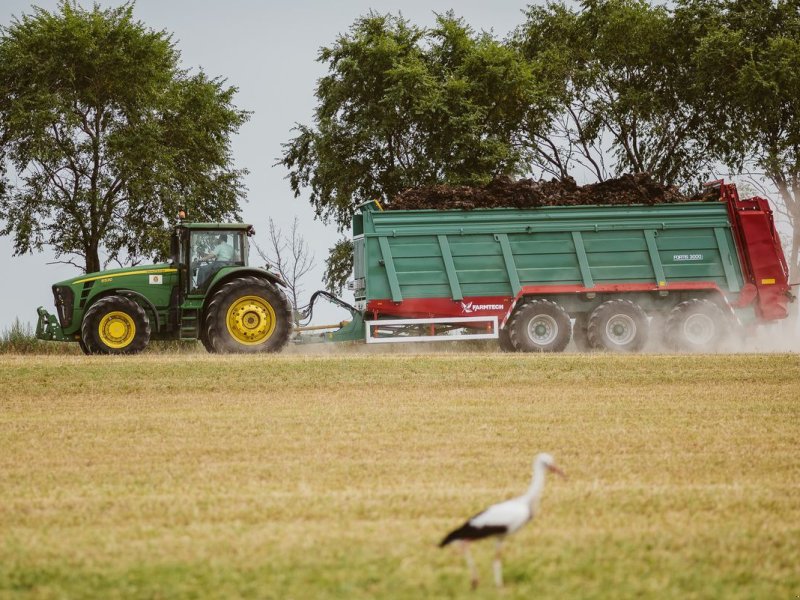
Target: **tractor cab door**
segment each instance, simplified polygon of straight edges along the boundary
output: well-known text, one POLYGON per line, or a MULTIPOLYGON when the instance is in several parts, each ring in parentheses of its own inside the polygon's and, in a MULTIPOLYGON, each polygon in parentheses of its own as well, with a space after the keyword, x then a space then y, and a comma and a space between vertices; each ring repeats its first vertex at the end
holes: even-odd
POLYGON ((219 270, 227 266, 244 266, 246 258, 245 249, 245 236, 243 231, 231 230, 195 230, 191 231, 189 247, 190 267, 188 276, 189 294, 205 294, 208 285, 219 270))

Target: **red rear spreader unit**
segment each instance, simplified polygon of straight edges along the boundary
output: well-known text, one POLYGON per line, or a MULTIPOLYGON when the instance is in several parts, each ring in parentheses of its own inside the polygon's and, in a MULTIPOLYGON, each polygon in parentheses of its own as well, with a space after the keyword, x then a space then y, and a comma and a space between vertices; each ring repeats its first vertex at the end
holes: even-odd
POLYGON ((580 349, 639 351, 650 338, 672 349, 707 351, 719 348, 727 338, 740 337, 759 325, 787 317, 792 299, 787 266, 768 200, 759 197, 740 200, 735 186, 718 181, 711 185, 718 193, 718 201, 647 205, 561 206, 526 209, 426 210, 382 210, 375 204, 364 205, 353 221, 355 317, 350 325, 328 337, 333 340, 366 338, 367 342, 428 341, 498 337, 502 348, 511 351, 562 351, 572 339, 580 349))

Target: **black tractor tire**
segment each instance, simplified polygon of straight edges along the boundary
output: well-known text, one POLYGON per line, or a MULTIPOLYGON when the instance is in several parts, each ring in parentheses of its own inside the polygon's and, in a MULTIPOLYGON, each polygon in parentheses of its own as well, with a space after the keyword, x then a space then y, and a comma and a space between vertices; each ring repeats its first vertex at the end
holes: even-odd
POLYGON ((572 333, 572 324, 569 316, 565 310, 553 301, 542 299, 533 299, 525 301, 514 310, 507 324, 511 344, 515 350, 523 352, 562 352, 570 341, 572 333))
POLYGON ((511 343, 509 331, 507 327, 501 328, 498 332, 498 341, 501 351, 506 352, 514 352, 516 351, 515 347, 511 343))
POLYGON ((708 299, 692 299, 678 304, 670 312, 667 318, 665 327, 668 346, 672 349, 681 351, 705 353, 717 351, 730 333, 730 323, 718 305, 708 299))
POLYGON ((78 337, 78 343, 81 350, 85 355, 90 355, 94 353, 91 349, 87 346, 82 337, 78 337))
POLYGON ((82 349, 88 354, 135 354, 143 351, 149 342, 151 334, 151 327, 145 310, 132 299, 122 296, 108 296, 97 301, 85 312, 81 326, 82 349))
POLYGON ((289 340, 293 326, 291 305, 283 292, 268 280, 253 276, 246 276, 227 282, 214 292, 207 306, 201 339, 206 347, 216 353, 253 353, 276 352, 282 349, 289 340))
POLYGON ((587 326, 587 334, 590 345, 594 348, 621 353, 640 351, 647 342, 649 330, 649 323, 646 313, 638 304, 626 299, 614 299, 603 303, 591 312, 587 326))
POLYGON ((201 327, 199 338, 200 341, 208 353, 214 353, 215 351, 213 347, 209 341, 205 331, 205 327, 201 327))
POLYGON ((575 316, 575 323, 573 324, 572 337, 577 351, 584 353, 592 351, 594 349, 589 342, 587 329, 588 321, 588 315, 584 313, 580 313, 575 316))

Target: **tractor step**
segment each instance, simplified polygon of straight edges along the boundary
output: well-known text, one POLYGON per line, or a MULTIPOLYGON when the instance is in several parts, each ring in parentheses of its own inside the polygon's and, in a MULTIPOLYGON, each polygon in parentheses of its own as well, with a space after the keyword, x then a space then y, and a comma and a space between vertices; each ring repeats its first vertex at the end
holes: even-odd
POLYGON ((198 309, 185 309, 181 311, 180 322, 179 339, 182 341, 187 341, 198 340, 200 331, 199 322, 200 313, 198 309))

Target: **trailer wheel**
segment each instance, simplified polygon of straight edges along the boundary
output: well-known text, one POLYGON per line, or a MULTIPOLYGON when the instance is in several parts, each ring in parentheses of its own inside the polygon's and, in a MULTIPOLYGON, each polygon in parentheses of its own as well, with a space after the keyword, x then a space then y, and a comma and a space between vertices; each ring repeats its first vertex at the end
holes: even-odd
POLYGON ((647 341, 649 324, 646 314, 640 306, 629 300, 621 299, 615 299, 603 303, 594 310, 589 317, 587 328, 589 344, 593 347, 615 352, 633 352, 641 350, 647 341))
POLYGON ((695 352, 710 352, 716 350, 729 332, 728 324, 723 312, 715 303, 704 299, 693 299, 680 303, 674 307, 667 318, 665 327, 667 340, 670 347, 674 349, 695 352))
POLYGON ((498 341, 500 349, 504 352, 512 352, 517 351, 511 342, 509 331, 507 327, 499 329, 498 334, 498 341))
POLYGON ((516 309, 511 316, 507 325, 511 344, 515 350, 525 352, 562 352, 570 341, 572 329, 571 321, 566 311, 554 302, 542 299, 527 300, 516 309))
POLYGON ((144 309, 132 299, 121 296, 108 296, 97 301, 86 311, 81 326, 81 338, 86 352, 92 354, 134 354, 142 351, 150 341, 151 330, 148 318, 144 309))
POLYGON ((589 342, 587 329, 588 321, 588 315, 584 313, 580 313, 575 316, 575 322, 573 325, 572 335, 576 348, 580 352, 589 352, 594 349, 589 342))
POLYGON ((207 307, 204 328, 204 345, 219 353, 257 353, 278 351, 287 343, 292 330, 292 315, 291 306, 285 295, 277 287, 267 280, 252 276, 236 279, 224 284, 214 293, 207 307))

